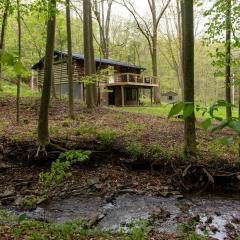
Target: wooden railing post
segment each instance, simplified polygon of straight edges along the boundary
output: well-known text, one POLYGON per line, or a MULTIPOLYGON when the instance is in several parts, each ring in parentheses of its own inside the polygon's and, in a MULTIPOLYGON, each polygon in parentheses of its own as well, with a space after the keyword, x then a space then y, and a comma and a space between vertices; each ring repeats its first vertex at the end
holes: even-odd
POLYGON ((129 82, 130 78, 129 73, 127 73, 127 82, 129 82))

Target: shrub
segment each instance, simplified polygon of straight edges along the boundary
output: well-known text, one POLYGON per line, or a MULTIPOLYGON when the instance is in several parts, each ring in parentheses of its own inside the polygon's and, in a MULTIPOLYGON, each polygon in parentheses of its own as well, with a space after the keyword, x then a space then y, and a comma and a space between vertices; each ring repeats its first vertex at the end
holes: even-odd
POLYGON ((105 145, 111 145, 113 141, 116 134, 116 132, 110 129, 105 129, 98 131, 96 137, 99 142, 105 145))
POLYGON ((79 127, 74 129, 75 133, 75 134, 79 136, 79 135, 90 134, 96 134, 96 126, 90 126, 86 123, 81 123, 79 127))
POLYGON ((149 234, 152 230, 152 226, 150 226, 148 221, 140 219, 140 220, 135 221, 130 224, 129 225, 126 233, 125 234, 124 240, 144 240, 148 239, 148 236, 149 234))
POLYGON ((44 187, 46 191, 46 193, 51 188, 57 185, 66 177, 71 176, 70 169, 71 166, 79 162, 83 162, 89 159, 89 157, 91 153, 90 151, 75 151, 73 150, 60 154, 59 158, 54 162, 52 163, 51 167, 50 172, 43 172, 39 174, 39 178, 41 185, 42 183, 44 187))
POLYGON ((142 148, 141 147, 140 143, 134 142, 130 142, 127 147, 127 150, 129 154, 130 154, 133 159, 136 159, 140 157, 142 148))

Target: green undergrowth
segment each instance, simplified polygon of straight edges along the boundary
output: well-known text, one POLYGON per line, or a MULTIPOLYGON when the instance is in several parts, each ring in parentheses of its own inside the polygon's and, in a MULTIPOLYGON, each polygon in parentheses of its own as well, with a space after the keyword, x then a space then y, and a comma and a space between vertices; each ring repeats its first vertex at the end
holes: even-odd
POLYGON ((208 233, 206 232, 202 235, 200 235, 196 233, 196 225, 199 224, 195 221, 193 220, 189 222, 184 222, 178 225, 178 230, 179 232, 184 234, 186 240, 207 240, 208 236, 208 233))
MULTIPOLYGON (((34 220, 28 219, 27 214, 23 213, 21 215, 17 216, 10 212, 0 210, 0 238, 4 236, 7 239, 24 240, 22 239, 31 240, 46 240, 50 239, 55 240, 84 240, 89 239, 98 240, 141 240, 156 239, 148 237, 154 230, 153 226, 146 220, 141 219, 135 220, 128 224, 124 227, 115 232, 101 230, 95 226, 91 225, 89 221, 79 219, 77 220, 71 220, 61 223, 34 220)), ((188 240, 205 240, 209 239, 209 233, 206 231, 201 235, 196 234, 196 229, 197 221, 192 220, 188 222, 184 222, 178 225, 177 238, 175 239, 188 240)), ((239 237, 235 239, 239 240, 239 237)))
MULTIPOLYGON (((16 96, 17 92, 17 87, 16 83, 14 83, 4 80, 5 81, 1 81, 1 85, 2 91, 0 91, 0 96, 10 95, 15 96, 16 96)), ((32 91, 28 85, 24 83, 21 83, 21 97, 39 97, 40 95, 41 94, 37 91, 32 91)))
MULTIPOLYGON (((113 109, 120 111, 127 112, 143 114, 148 115, 164 117, 167 117, 171 109, 172 105, 173 104, 168 104, 162 103, 164 104, 159 105, 135 107, 125 107, 116 109, 115 106, 113 109)), ((221 117, 225 118, 226 116, 225 109, 219 109, 217 113, 219 117, 221 117)), ((196 116, 198 119, 207 118, 208 116, 206 115, 203 117, 201 112, 196 112, 196 116)), ((238 111, 236 107, 234 107, 233 110, 233 116, 236 117, 238 116, 238 111)))
POLYGON ((32 220, 28 219, 26 214, 24 213, 18 216, 10 215, 13 213, 2 211, 0 211, 0 219, 3 223, 0 223, 0 238, 2 233, 7 239, 14 238, 14 239, 45 240, 49 239, 56 240, 74 240, 97 239, 112 240, 116 239, 123 240, 147 240, 150 232, 152 231, 152 226, 150 226, 148 222, 144 220, 137 220, 130 223, 125 229, 121 229, 117 232, 103 231, 99 230, 97 227, 93 226, 87 221, 81 220, 77 220, 67 221, 63 223, 57 223, 42 221, 32 220))

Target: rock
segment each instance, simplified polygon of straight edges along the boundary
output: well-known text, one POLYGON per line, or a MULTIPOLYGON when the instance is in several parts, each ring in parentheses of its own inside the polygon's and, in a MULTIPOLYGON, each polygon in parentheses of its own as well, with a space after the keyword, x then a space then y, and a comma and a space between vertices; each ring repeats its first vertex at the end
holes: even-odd
POLYGON ((0 198, 4 198, 12 196, 15 194, 15 191, 11 189, 8 189, 3 192, 5 193, 0 194, 0 198))
POLYGON ((87 182, 88 185, 91 186, 98 184, 100 181, 101 180, 97 177, 93 177, 95 178, 88 179, 87 182))
POLYGON ((102 184, 96 184, 95 183, 94 188, 99 191, 103 189, 104 185, 102 184))
POLYGON ((198 225, 198 227, 202 232, 206 230, 206 226, 205 225, 201 223, 201 224, 198 225))
POLYGON ((192 222, 196 222, 196 223, 200 222, 200 215, 196 215, 194 216, 189 219, 191 223, 192 222))
POLYGON ((105 197, 106 204, 107 203, 112 203, 116 201, 116 198, 114 193, 108 193, 105 197))
POLYGON ((232 223, 236 224, 240 224, 240 218, 233 216, 232 221, 232 223))
POLYGON ((209 217, 208 217, 205 223, 207 224, 211 224, 213 222, 213 218, 211 216, 209 217))
POLYGON ((149 220, 151 220, 149 221, 153 223, 158 222, 163 222, 167 220, 171 215, 170 212, 162 208, 159 208, 155 210, 154 211, 150 216, 149 220))
POLYGON ((170 195, 170 193, 165 191, 164 192, 160 192, 159 195, 163 197, 169 197, 170 195))
POLYGON ((235 231, 235 228, 233 224, 229 223, 225 225, 225 228, 229 230, 230 231, 235 231))
POLYGON ((15 201, 15 197, 11 197, 13 196, 10 197, 2 198, 0 201, 3 206, 9 205, 13 203, 15 201))
POLYGON ((22 203, 24 199, 23 197, 19 196, 15 199, 14 205, 18 206, 22 205, 22 203))
POLYGON ((16 190, 20 190, 25 187, 29 187, 31 184, 31 182, 20 182, 16 184, 15 187, 16 190))
POLYGON ((209 228, 213 233, 219 232, 219 229, 214 225, 210 225, 209 228))
POLYGON ((178 195, 177 195, 174 197, 178 200, 180 200, 184 199, 184 196, 180 194, 178 195))
POLYGON ((92 227, 97 225, 106 215, 101 213, 99 213, 97 214, 92 216, 89 221, 89 226, 92 227))
MULTIPOLYGON (((0 158, 0 171, 3 171, 8 169, 9 167, 10 169, 10 166, 2 161, 1 160, 0 158)), ((0 153, 0 155, 1 155, 1 154, 0 153)))
POLYGON ((221 216, 221 213, 219 212, 215 212, 216 217, 217 216, 221 216))

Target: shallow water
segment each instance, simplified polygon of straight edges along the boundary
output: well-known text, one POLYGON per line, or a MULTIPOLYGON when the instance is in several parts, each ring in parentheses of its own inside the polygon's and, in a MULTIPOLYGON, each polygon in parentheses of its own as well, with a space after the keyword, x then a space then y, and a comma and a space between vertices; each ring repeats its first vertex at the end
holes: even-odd
POLYGON ((221 240, 228 239, 228 235, 225 226, 226 224, 231 223, 234 227, 236 232, 240 235, 240 224, 233 223, 233 219, 240 219, 240 196, 230 196, 226 198, 226 196, 200 196, 202 197, 187 196, 182 200, 178 200, 173 197, 169 198, 157 197, 149 195, 137 195, 125 194, 118 197, 107 203, 104 199, 97 197, 75 197, 56 202, 51 202, 47 205, 39 207, 34 211, 28 213, 30 218, 45 219, 58 222, 63 222, 67 220, 84 219, 99 219, 98 226, 100 229, 117 230, 122 227, 126 227, 131 221, 138 219, 149 219, 153 213, 159 212, 159 208, 169 212, 170 216, 164 217, 160 216, 154 223, 155 228, 163 232, 173 232, 177 231, 179 223, 184 222, 188 217, 198 216, 201 218, 196 230, 199 234, 204 232, 200 230, 202 225, 204 225, 210 236, 214 237, 221 240), (206 224, 209 220, 211 216, 211 223, 206 224))

